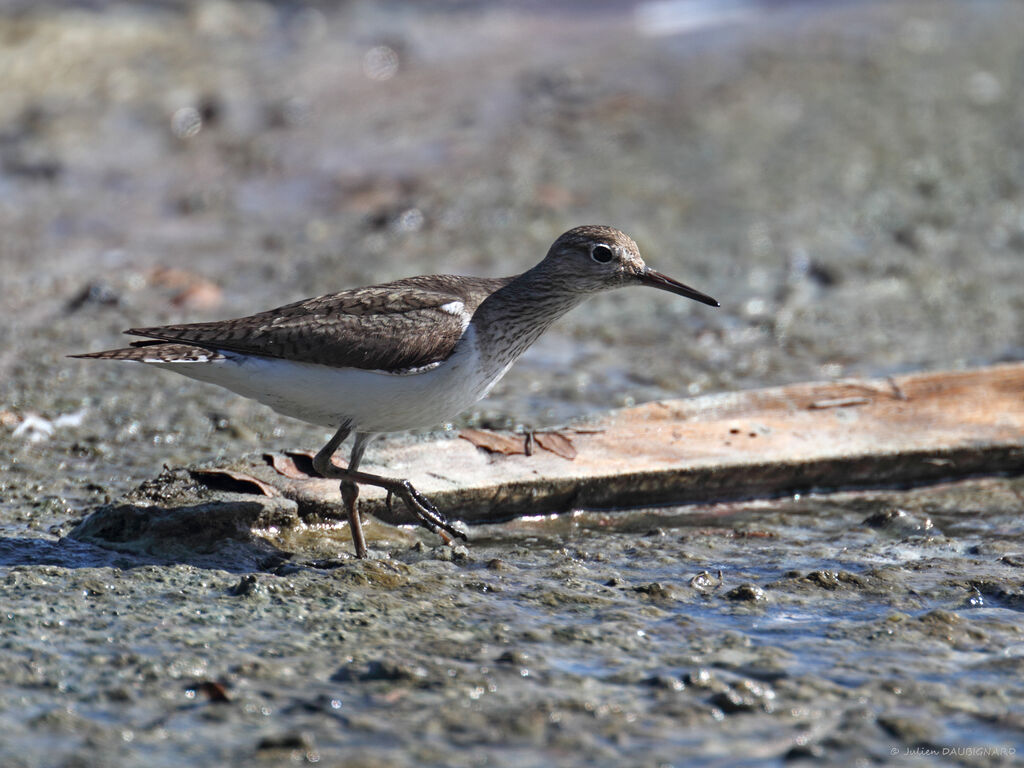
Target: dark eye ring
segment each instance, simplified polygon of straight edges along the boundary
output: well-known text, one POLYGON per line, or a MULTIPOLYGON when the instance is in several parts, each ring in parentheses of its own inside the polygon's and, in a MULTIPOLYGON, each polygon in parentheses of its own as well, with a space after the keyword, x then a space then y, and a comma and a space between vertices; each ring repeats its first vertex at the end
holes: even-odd
POLYGON ((595 262, 602 263, 609 263, 614 257, 613 251, 607 246, 598 244, 594 246, 591 252, 591 257, 595 262))

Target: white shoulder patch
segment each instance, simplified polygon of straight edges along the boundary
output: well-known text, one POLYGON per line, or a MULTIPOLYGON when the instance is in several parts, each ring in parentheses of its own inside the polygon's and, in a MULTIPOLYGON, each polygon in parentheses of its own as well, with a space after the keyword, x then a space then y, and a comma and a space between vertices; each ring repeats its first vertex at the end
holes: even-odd
POLYGON ((465 304, 461 301, 455 301, 449 302, 440 306, 439 309, 460 319, 463 332, 468 327, 471 317, 465 308, 465 304))

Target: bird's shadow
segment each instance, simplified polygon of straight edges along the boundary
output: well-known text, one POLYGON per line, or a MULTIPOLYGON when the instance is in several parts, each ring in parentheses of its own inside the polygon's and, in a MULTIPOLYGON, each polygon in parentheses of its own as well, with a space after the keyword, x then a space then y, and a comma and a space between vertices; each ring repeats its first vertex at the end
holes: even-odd
POLYGON ((25 567, 48 566, 70 569, 103 568, 128 569, 150 566, 190 565, 207 570, 221 570, 234 573, 246 573, 254 571, 272 571, 290 558, 291 554, 281 550, 267 552, 262 549, 230 546, 217 553, 205 553, 182 551, 177 554, 159 554, 118 547, 114 544, 104 545, 64 537, 56 540, 14 536, 0 536, 0 567, 25 567))
MULTIPOLYGON (((118 553, 81 542, 62 538, 56 540, 14 536, 0 536, 0 567, 35 566, 53 566, 65 568, 89 568, 122 565, 116 561, 123 557, 118 553)), ((144 563, 131 563, 135 565, 144 563)))
POLYGON ((0 536, 0 567, 49 565, 65 568, 133 568, 152 565, 186 565, 237 573, 276 570, 293 556, 255 532, 293 523, 294 504, 284 499, 267 500, 250 496, 221 494, 219 498, 188 505, 157 505, 120 502, 98 507, 81 520, 68 534, 57 539, 25 536, 0 536))

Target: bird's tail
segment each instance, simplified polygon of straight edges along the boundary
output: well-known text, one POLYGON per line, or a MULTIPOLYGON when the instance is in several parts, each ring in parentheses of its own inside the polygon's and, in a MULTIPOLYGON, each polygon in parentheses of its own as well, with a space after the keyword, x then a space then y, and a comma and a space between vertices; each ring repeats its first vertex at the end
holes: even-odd
POLYGON ((133 342, 130 347, 88 353, 68 355, 72 358, 133 361, 147 363, 206 363, 227 359, 217 351, 186 344, 172 343, 155 340, 133 342))

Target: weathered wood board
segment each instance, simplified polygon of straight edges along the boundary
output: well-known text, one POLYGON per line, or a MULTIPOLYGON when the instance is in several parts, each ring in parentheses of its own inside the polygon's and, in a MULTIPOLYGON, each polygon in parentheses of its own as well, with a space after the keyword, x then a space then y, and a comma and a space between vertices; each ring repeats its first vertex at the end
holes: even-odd
MULTIPOLYGON (((571 460, 537 447, 531 455, 492 454, 463 439, 380 441, 369 450, 363 470, 407 478, 451 518, 478 523, 570 510, 726 501, 802 492, 927 483, 975 474, 1024 472, 1024 363, 969 370, 915 374, 884 379, 812 383, 652 403, 613 412, 559 430, 578 454, 571 460)), ((338 514, 339 495, 337 481, 285 477, 263 460, 232 468, 253 475, 299 503, 300 510, 338 514)), ((391 522, 412 522, 398 501, 389 513, 377 488, 362 489, 361 508, 391 522)))

